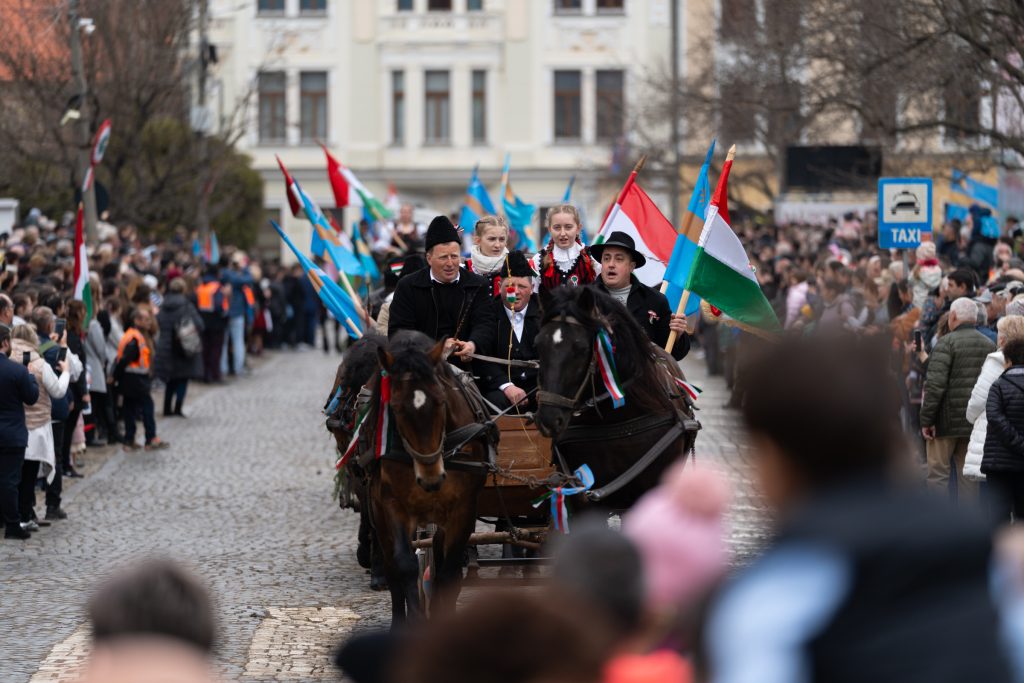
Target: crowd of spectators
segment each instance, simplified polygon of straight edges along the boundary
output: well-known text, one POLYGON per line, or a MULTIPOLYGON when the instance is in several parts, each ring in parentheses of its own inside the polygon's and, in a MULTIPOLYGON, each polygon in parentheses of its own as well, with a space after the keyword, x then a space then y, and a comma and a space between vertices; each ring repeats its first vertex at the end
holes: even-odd
MULTIPOLYGON (((247 356, 271 348, 312 349, 318 328, 327 319, 321 303, 301 268, 283 268, 275 262, 259 264, 239 250, 226 245, 216 263, 208 263, 194 237, 181 228, 168 240, 149 242, 131 225, 98 224, 98 240, 88 241, 89 295, 74 296, 74 231, 69 213, 58 223, 32 210, 23 224, 0 236, 0 337, 4 354, 0 362, 0 473, 0 489, 6 538, 22 538, 68 515, 62 507, 63 479, 82 476, 79 467, 87 448, 119 444, 126 451, 165 449, 170 445, 158 436, 154 395, 163 396, 163 418, 186 418, 185 404, 190 381, 217 383, 248 373, 247 356), (45 514, 36 514, 38 488, 45 490, 45 514), (136 438, 137 422, 142 421, 144 439, 136 438)), ((336 345, 343 343, 335 326, 336 345)))

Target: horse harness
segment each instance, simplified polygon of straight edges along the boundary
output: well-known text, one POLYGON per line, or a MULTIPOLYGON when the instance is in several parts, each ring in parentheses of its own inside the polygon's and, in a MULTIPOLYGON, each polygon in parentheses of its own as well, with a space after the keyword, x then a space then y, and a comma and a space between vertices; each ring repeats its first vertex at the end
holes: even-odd
MULTIPOLYGON (((670 444, 685 433, 698 431, 701 426, 699 422, 673 406, 672 413, 659 415, 646 415, 623 422, 598 425, 580 425, 568 427, 552 445, 552 449, 563 472, 569 473, 569 468, 558 447, 568 444, 623 439, 668 426, 668 430, 638 459, 625 471, 605 486, 585 492, 587 499, 596 502, 603 500, 625 487, 637 477, 667 449, 670 444)), ((538 389, 537 396, 539 405, 547 404, 569 409, 578 414, 596 406, 610 397, 608 390, 598 395, 595 387, 596 357, 592 352, 589 366, 575 394, 572 398, 557 393, 538 389), (580 400, 589 383, 591 387, 591 398, 581 403, 580 400)), ((562 314, 561 323, 584 327, 576 318, 562 314)), ((624 391, 633 380, 632 376, 621 384, 624 391)), ((669 398, 680 398, 673 391, 669 390, 669 398)), ((688 407, 692 405, 689 397, 684 395, 688 407)))

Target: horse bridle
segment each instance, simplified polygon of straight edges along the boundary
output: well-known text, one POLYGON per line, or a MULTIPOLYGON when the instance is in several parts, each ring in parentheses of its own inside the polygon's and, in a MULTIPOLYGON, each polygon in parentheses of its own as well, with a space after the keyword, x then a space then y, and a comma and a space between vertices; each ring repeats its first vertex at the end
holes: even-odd
MULTIPOLYGON (((579 405, 579 401, 589 383, 593 392, 593 382, 596 370, 596 356, 591 349, 591 358, 587 371, 584 375, 573 397, 571 398, 555 392, 546 391, 540 387, 540 379, 538 376, 537 405, 550 405, 575 410, 579 405)), ((563 314, 558 322, 566 324, 587 328, 574 317, 563 314)))
POLYGON ((422 465, 427 466, 433 465, 443 456, 445 443, 447 435, 447 400, 442 401, 442 427, 438 447, 433 451, 429 453, 422 453, 414 449, 410 444, 396 423, 396 430, 398 434, 406 453, 414 460, 422 465))

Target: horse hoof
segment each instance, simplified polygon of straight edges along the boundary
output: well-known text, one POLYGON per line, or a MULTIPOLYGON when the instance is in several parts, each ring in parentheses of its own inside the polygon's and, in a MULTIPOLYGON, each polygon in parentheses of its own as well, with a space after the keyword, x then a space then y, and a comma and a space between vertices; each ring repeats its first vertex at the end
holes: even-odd
POLYGON ((371 576, 370 587, 371 590, 380 592, 388 589, 386 579, 381 576, 371 576))
POLYGON ((357 561, 360 567, 367 569, 371 568, 371 550, 369 544, 363 543, 359 543, 357 549, 356 555, 357 561))

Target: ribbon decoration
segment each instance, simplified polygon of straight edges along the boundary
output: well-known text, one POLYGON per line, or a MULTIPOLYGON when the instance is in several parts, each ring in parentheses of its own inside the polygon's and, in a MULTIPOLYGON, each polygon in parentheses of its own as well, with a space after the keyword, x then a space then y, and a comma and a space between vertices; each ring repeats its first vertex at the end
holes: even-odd
POLYGON ((388 452, 390 445, 390 412, 391 384, 390 377, 386 370, 381 370, 380 398, 377 423, 374 442, 375 446, 375 455, 378 460, 388 452))
POLYGON ((698 386, 676 377, 672 377, 677 386, 685 392, 694 402, 702 392, 703 390, 698 386))
POLYGON ((369 404, 367 404, 364 409, 363 413, 355 425, 352 438, 344 453, 340 456, 335 465, 335 470, 338 470, 345 465, 357 449, 360 433, 370 413, 369 404))
POLYGON ((575 470, 574 477, 580 482, 580 486, 572 487, 559 487, 552 489, 534 502, 532 506, 537 507, 546 499, 550 500, 551 514, 555 530, 565 533, 569 533, 568 512, 565 502, 566 497, 585 492, 591 489, 595 483, 593 474, 588 465, 584 464, 575 470))
POLYGON ((340 384, 335 393, 326 407, 323 412, 327 415, 332 415, 335 411, 340 401, 342 390, 340 384))
POLYGON ((615 409, 622 407, 625 403, 625 397, 617 372, 614 359, 614 350, 609 333, 606 329, 600 329, 596 335, 594 351, 597 363, 597 368, 615 409))

